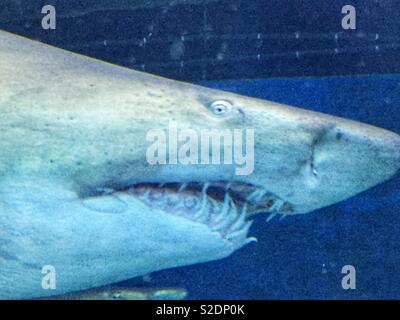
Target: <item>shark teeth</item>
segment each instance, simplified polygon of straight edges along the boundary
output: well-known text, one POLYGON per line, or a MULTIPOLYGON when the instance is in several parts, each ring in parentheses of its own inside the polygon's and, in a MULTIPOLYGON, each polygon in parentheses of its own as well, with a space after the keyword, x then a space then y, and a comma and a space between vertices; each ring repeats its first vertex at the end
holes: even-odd
MULTIPOLYGON (((124 190, 135 197, 140 199, 150 206, 159 207, 170 213, 175 210, 183 214, 196 221, 206 224, 210 224, 213 228, 217 228, 229 222, 235 221, 238 216, 242 215, 247 219, 258 213, 270 213, 266 220, 268 223, 278 214, 283 218, 294 213, 293 205, 264 188, 257 187, 250 184, 230 181, 209 181, 205 182, 163 183, 138 183, 124 190), (219 214, 212 214, 212 212, 220 210, 219 214), (241 214, 237 212, 242 210, 241 214)), ((97 197, 112 196, 115 190, 106 188, 96 188, 97 197)), ((89 197, 86 205, 91 206, 89 197)))
POLYGON ((127 191, 130 195, 140 200, 150 208, 160 210, 165 213, 183 217, 192 221, 205 225, 212 231, 217 233, 224 239, 229 241, 236 249, 256 239, 247 237, 252 221, 248 221, 248 216, 247 205, 241 206, 240 209, 227 191, 228 188, 224 189, 224 197, 222 201, 210 195, 212 184, 207 182, 199 188, 189 184, 178 185, 174 184, 161 186, 156 184, 140 184, 130 187, 127 191))
POLYGON ((293 213, 294 211, 293 205, 283 199, 275 194, 271 193, 267 189, 258 187, 246 183, 221 181, 210 184, 212 188, 218 187, 220 189, 230 194, 236 204, 242 207, 245 205, 247 206, 248 215, 259 213, 271 213, 275 212, 287 215, 293 213))
MULTIPOLYGON (((256 213, 270 213, 265 221, 270 222, 275 216, 280 215, 281 219, 293 213, 294 209, 291 204, 263 188, 259 188, 248 184, 235 182, 219 181, 215 182, 197 182, 175 183, 139 183, 128 188, 125 192, 144 203, 150 208, 169 214, 186 218, 191 221, 205 225, 213 232, 218 233, 221 237, 232 244, 237 249, 258 239, 247 237, 252 223, 249 219, 256 213)), ((112 198, 112 191, 102 187, 97 197, 112 198)), ((84 203, 91 208, 90 199, 84 203)))
POLYGON ((271 193, 265 189, 242 183, 221 181, 217 182, 198 182, 150 184, 142 183, 131 186, 127 191, 130 195, 140 200, 150 207, 172 215, 180 216, 195 222, 205 225, 225 239, 229 241, 237 247, 241 247, 247 243, 255 241, 257 239, 246 237, 252 222, 248 219, 256 213, 270 213, 265 221, 270 222, 275 216, 280 215, 281 219, 293 213, 293 206, 288 202, 271 193))

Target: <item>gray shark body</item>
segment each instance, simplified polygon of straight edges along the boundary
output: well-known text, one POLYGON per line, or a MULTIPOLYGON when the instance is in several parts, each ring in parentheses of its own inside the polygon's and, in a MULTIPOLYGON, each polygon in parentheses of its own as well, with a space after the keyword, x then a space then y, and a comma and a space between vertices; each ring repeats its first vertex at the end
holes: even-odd
POLYGON ((100 286, 167 268, 224 258, 251 240, 248 236, 249 222, 231 200, 213 201, 204 190, 166 191, 162 183, 202 183, 251 186, 260 197, 251 204, 270 210, 264 198, 269 197, 284 204, 287 214, 305 213, 341 201, 391 177, 400 167, 400 137, 394 133, 364 124, 261 100, 165 79, 104 63, 0 31, 0 298, 24 298, 41 297, 100 286), (220 129, 254 128, 254 173, 247 175, 236 175, 233 164, 208 165, 184 164, 150 165, 146 158, 147 147, 146 134, 150 128, 167 129, 170 121, 175 121, 181 128, 191 128, 196 131, 207 128, 220 129), (52 265, 56 271, 56 290, 47 290, 42 288, 42 267, 52 265), (232 108, 222 116, 210 112, 209 105, 218 100, 228 101, 232 108), (142 184, 157 184, 156 188, 131 188, 142 184), (189 200, 197 203, 197 208, 186 206, 189 200))

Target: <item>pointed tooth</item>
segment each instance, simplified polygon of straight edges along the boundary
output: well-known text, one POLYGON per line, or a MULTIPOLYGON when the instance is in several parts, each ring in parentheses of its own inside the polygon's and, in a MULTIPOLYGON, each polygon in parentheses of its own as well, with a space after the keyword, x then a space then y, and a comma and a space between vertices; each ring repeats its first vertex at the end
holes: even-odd
POLYGON ((206 223, 209 219, 211 207, 210 203, 207 197, 205 197, 205 200, 203 204, 202 202, 201 210, 198 216, 197 220, 203 223, 206 223))
POLYGON ((228 194, 225 194, 224 199, 224 201, 220 215, 220 216, 224 217, 228 214, 230 205, 230 199, 228 194))
POLYGON ((228 197, 228 208, 226 213, 223 213, 223 215, 216 223, 214 227, 218 230, 228 233, 232 230, 231 228, 232 224, 235 224, 235 220, 238 219, 238 215, 236 206, 229 196, 228 197))
POLYGON ((246 199, 248 201, 259 201, 266 193, 266 191, 261 189, 257 189, 251 193, 246 199))
POLYGON ((256 194, 258 190, 253 191, 250 195, 249 194, 246 198, 246 201, 252 201, 255 195, 255 192, 256 194))
POLYGON ((246 216, 247 214, 247 204, 246 202, 243 206, 242 210, 241 215, 246 216))
POLYGON ((247 211, 246 209, 247 205, 248 204, 245 204, 240 214, 238 214, 238 216, 236 220, 230 227, 230 229, 232 232, 237 230, 241 228, 246 221, 247 211))
POLYGON ((281 214, 281 218, 280 216, 279 221, 282 221, 285 217, 286 219, 287 214, 281 214))
POLYGON ((238 214, 238 211, 236 206, 232 199, 231 201, 230 199, 230 203, 228 213, 226 217, 227 223, 228 224, 233 224, 236 220, 240 219, 240 214, 238 214))
POLYGON ((238 246, 239 247, 241 247, 248 243, 249 243, 247 236, 248 233, 252 223, 250 222, 248 222, 243 228, 239 230, 228 234, 226 238, 228 240, 232 242, 238 246))
POLYGON ((211 183, 208 182, 204 183, 202 190, 203 195, 204 194, 207 193, 207 189, 209 188, 210 184, 211 183))
POLYGON ((273 212, 267 217, 266 222, 270 222, 277 214, 276 212, 273 212))
POLYGON ((277 199, 274 204, 273 204, 269 210, 273 212, 279 212, 280 210, 280 209, 284 203, 282 200, 278 199, 277 199))
POLYGON ((202 196, 201 211, 205 210, 206 206, 208 202, 208 198, 206 193, 204 192, 203 191, 202 196))
POLYGON ((185 191, 185 189, 188 185, 188 183, 185 183, 181 184, 181 185, 178 190, 178 192, 182 192, 184 189, 185 191))
POLYGON ((214 222, 213 230, 220 230, 226 222, 227 216, 228 218, 230 204, 229 197, 226 193, 225 195, 224 202, 221 210, 217 215, 217 216, 214 222))

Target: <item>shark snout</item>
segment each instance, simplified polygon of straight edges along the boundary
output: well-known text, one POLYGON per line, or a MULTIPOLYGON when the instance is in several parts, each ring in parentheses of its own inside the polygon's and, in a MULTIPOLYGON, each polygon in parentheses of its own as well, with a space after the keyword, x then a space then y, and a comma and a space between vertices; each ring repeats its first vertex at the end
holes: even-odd
POLYGON ((315 205, 325 203, 325 205, 346 199, 390 178, 400 171, 400 136, 395 133, 379 128, 355 122, 340 119, 317 139, 312 147, 312 160, 313 176, 311 180, 311 173, 308 178, 311 183, 305 183, 305 191, 309 185, 308 194, 309 203, 315 205))
POLYGON ((261 102, 254 108, 248 110, 252 115, 252 121, 255 125, 256 140, 255 151, 256 159, 254 175, 250 177, 252 183, 264 185, 272 193, 285 200, 293 206, 294 212, 301 213, 309 212, 349 198, 390 178, 400 171, 400 136, 394 132, 358 122, 269 102, 261 102))

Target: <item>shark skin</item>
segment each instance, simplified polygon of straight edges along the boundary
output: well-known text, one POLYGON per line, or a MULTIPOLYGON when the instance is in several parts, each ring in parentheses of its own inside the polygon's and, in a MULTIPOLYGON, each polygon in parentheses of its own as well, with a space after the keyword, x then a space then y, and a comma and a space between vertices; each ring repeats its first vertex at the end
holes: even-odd
POLYGON ((236 229, 214 230, 206 220, 190 218, 190 212, 180 216, 148 205, 124 191, 134 184, 203 181, 223 181, 244 183, 263 188, 291 204, 291 214, 306 213, 346 199, 392 177, 400 168, 400 136, 395 133, 365 124, 258 99, 166 79, 116 66, 72 53, 5 32, 0 33, 0 299, 21 299, 48 296, 97 287, 159 270, 224 258, 250 241, 247 237, 248 225, 242 227, 238 238, 236 229), (247 175, 236 175, 233 164, 207 165, 150 165, 146 159, 146 133, 152 128, 167 130, 171 120, 183 128, 201 129, 254 129, 254 173, 247 175), (56 290, 42 289, 42 268, 46 265, 54 266, 57 275, 56 290), (229 101, 233 107, 222 117, 210 112, 209 105, 218 100, 229 101), (102 194, 97 190, 112 190, 102 194))

